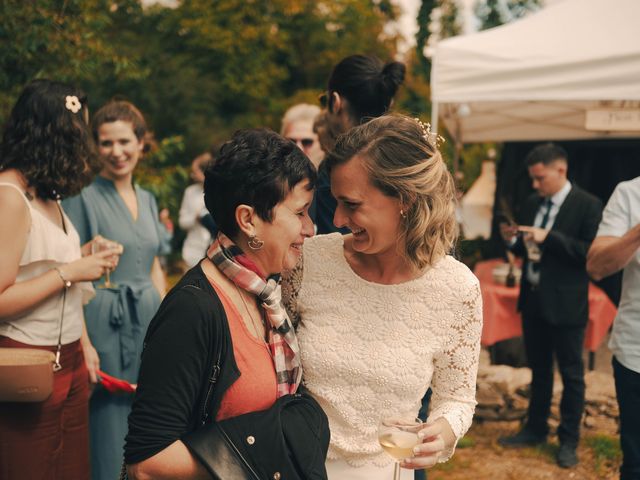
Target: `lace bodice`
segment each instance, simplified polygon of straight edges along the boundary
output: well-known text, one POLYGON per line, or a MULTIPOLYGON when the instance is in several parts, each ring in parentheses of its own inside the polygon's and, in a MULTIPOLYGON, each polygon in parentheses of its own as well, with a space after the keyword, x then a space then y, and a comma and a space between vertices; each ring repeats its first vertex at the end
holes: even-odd
MULTIPOLYGON (((418 279, 395 285, 385 285, 368 282, 357 275, 345 260, 341 234, 313 237, 305 242, 302 267, 286 275, 283 281, 284 300, 293 318, 299 319, 298 336, 301 348, 305 384, 327 413, 331 429, 330 458, 343 458, 354 466, 370 463, 384 465, 392 461, 382 450, 377 441, 377 424, 382 416, 397 414, 417 415, 423 396, 430 385, 433 390, 429 419, 445 417, 458 439, 469 429, 475 405, 475 390, 482 322, 481 301, 478 281, 468 268, 450 256, 443 258, 418 279)), ((453 450, 440 460, 447 460, 453 450)))

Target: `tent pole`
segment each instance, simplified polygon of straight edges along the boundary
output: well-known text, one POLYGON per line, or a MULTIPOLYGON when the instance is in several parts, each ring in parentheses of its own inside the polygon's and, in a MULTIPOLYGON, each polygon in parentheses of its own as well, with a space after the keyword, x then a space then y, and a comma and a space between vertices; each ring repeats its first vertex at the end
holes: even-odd
POLYGON ((455 175, 459 170, 459 165, 462 148, 461 135, 461 130, 460 119, 456 116, 456 126, 454 136, 454 148, 453 167, 453 171, 455 175))
POLYGON ((431 118, 431 122, 432 132, 437 134, 438 132, 438 114, 439 106, 438 102, 432 102, 431 118))

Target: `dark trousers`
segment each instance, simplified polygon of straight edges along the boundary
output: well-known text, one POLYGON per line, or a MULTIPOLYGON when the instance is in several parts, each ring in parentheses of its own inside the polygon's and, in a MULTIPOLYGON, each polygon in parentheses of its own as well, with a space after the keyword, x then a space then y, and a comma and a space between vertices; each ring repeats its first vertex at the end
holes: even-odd
POLYGON ((614 373, 616 392, 620 413, 620 432, 623 461, 620 471, 620 480, 640 480, 640 374, 623 366, 613 357, 612 361, 614 373))
POLYGON ((563 383, 563 391, 560 406, 560 423, 557 434, 561 443, 577 447, 579 439, 580 424, 584 408, 585 391, 584 370, 582 355, 585 327, 566 327, 550 325, 541 317, 539 297, 537 290, 532 290, 522 311, 523 327, 523 336, 528 363, 532 371, 531 396, 526 427, 533 432, 542 436, 547 434, 553 387, 553 360, 555 356, 563 383))

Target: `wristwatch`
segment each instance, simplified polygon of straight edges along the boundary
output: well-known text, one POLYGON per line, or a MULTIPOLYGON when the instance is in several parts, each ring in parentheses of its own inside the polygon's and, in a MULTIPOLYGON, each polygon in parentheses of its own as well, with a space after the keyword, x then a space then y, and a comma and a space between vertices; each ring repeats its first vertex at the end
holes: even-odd
POLYGON ((70 280, 66 279, 62 271, 59 267, 54 267, 54 269, 58 274, 64 285, 64 287, 68 289, 69 288, 72 286, 72 282, 70 280))

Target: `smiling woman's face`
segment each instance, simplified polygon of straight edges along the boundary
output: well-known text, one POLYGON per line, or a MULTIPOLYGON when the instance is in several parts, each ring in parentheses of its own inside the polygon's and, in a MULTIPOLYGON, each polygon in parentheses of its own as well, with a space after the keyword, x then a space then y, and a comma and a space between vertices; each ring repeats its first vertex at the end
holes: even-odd
POLYGON ((378 254, 397 249, 400 229, 400 212, 402 208, 400 200, 386 195, 372 184, 363 164, 362 158, 356 156, 345 163, 333 167, 331 174, 331 191, 337 202, 337 206, 334 217, 334 224, 338 227, 348 227, 353 233, 353 249, 358 252, 366 254, 378 254))
POLYGON ((266 222, 255 215, 254 220, 258 239, 264 242, 263 248, 256 251, 250 251, 261 269, 267 276, 280 273, 285 270, 293 269, 296 265, 301 254, 304 239, 312 236, 314 232, 313 223, 309 216, 309 209, 313 196, 313 189, 309 190, 309 180, 303 180, 294 186, 283 200, 275 206, 272 213, 274 219, 270 222, 266 222))
POLYGON ((118 180, 131 177, 143 151, 144 145, 144 141, 138 139, 135 134, 132 123, 118 120, 114 122, 104 123, 98 127, 98 148, 103 164, 101 175, 112 180, 118 180))

